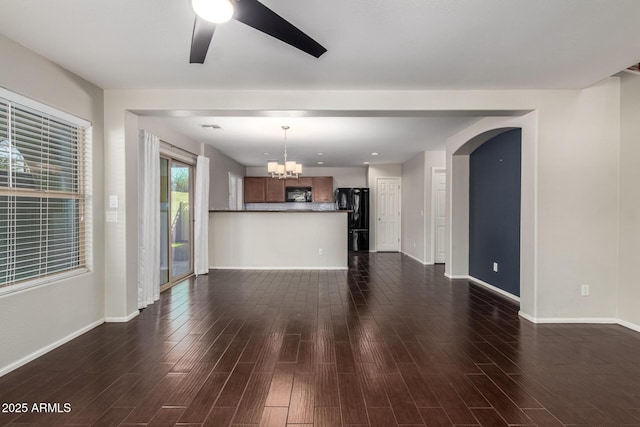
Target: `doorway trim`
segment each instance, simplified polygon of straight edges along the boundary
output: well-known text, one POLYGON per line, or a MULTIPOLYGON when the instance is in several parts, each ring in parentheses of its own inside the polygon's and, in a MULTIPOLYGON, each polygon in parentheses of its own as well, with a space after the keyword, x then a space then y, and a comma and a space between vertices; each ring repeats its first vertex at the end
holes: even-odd
MULTIPOLYGON (((189 167, 190 171, 189 176, 189 209, 190 237, 190 248, 191 252, 190 257, 190 267, 188 272, 176 277, 172 277, 171 273, 173 262, 173 255, 170 246, 168 250, 168 262, 169 274, 168 281, 160 284, 160 292, 167 290, 194 275, 194 235, 193 218, 194 212, 193 207, 194 203, 195 171, 196 165, 186 157, 172 155, 161 149, 159 161, 165 158, 168 162, 168 187, 170 193, 171 179, 171 168, 172 164, 176 164, 189 167)), ((171 247, 171 240, 170 236, 171 232, 171 216, 168 214, 168 230, 169 235, 167 241, 171 247)), ((169 213, 170 209, 171 197, 169 193, 169 213)))
MULTIPOLYGON (((430 264, 436 264, 436 246, 437 226, 436 222, 437 204, 437 188, 436 175, 443 173, 446 180, 446 168, 442 167, 431 167, 431 204, 430 227, 430 243, 431 251, 430 264)), ((447 216, 445 211, 445 241, 446 239, 446 218, 447 216)), ((445 245, 445 264, 446 262, 446 243, 442 243, 445 245)), ((445 196, 445 207, 447 202, 445 196)), ((445 194, 446 192, 446 185, 445 187, 445 194)))
MULTIPOLYGON (((402 186, 401 177, 396 176, 394 177, 376 177, 376 193, 374 214, 376 244, 375 251, 380 253, 379 244, 380 238, 379 240, 378 217, 378 204, 379 194, 378 190, 379 186, 379 181, 383 179, 396 180, 398 183, 399 188, 398 191, 398 207, 399 211, 397 227, 398 241, 398 247, 397 252, 401 252, 402 238, 402 217, 401 213, 402 209, 402 186)), ((390 252, 388 251, 381 251, 384 252, 390 252)))

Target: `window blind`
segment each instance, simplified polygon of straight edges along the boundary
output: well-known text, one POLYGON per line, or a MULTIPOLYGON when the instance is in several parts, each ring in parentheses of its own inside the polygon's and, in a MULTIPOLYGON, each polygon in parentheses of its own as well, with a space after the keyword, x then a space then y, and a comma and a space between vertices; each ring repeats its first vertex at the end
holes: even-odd
POLYGON ((29 283, 38 284, 54 279, 60 274, 87 268, 89 254, 87 250, 90 230, 87 215, 87 203, 90 192, 89 169, 91 128, 73 123, 52 114, 0 97, 0 291, 6 291, 14 285, 29 283))

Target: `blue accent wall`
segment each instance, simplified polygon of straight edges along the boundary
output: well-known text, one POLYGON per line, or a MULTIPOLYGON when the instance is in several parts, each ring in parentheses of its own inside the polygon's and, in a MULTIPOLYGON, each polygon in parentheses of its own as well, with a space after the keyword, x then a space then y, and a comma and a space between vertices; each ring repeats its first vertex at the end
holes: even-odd
POLYGON ((520 296, 520 219, 521 197, 521 129, 514 129, 501 134, 489 140, 476 149, 470 156, 470 176, 469 199, 470 210, 469 239, 469 275, 474 277, 516 296, 520 296), (498 262, 498 272, 493 271, 493 262, 498 262))

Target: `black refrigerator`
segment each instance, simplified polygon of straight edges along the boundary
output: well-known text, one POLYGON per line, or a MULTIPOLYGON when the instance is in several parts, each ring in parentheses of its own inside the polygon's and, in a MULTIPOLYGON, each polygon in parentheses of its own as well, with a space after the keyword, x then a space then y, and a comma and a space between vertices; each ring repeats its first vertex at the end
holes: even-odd
POLYGON ((348 250, 356 252, 369 252, 369 188, 338 188, 335 193, 336 208, 339 210, 351 210, 348 214, 348 250))

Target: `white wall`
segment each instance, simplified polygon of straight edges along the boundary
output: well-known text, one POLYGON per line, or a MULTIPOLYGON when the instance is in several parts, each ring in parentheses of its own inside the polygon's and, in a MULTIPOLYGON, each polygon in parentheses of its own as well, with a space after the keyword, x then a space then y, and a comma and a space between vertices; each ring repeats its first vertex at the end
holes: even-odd
POLYGON ((338 211, 326 212, 292 212, 211 212, 209 218, 209 268, 244 269, 347 269, 347 213, 338 211))
POLYGON ((210 209, 225 210, 229 208, 229 171, 241 177, 245 176, 246 168, 232 159, 223 154, 215 148, 209 145, 205 145, 205 155, 210 158, 210 174, 211 178, 210 185, 210 194, 209 199, 210 209))
POLYGON ((446 164, 446 152, 444 151, 425 151, 424 154, 425 173, 424 182, 425 195, 424 206, 424 217, 425 229, 424 238, 425 242, 424 259, 427 264, 431 264, 435 263, 433 249, 434 242, 432 241, 433 229, 433 208, 432 204, 433 200, 433 193, 432 172, 433 168, 445 168, 446 164))
POLYGON ((550 103, 539 110, 538 181, 538 223, 538 297, 537 316, 541 318, 615 318, 618 275, 617 239, 619 163, 619 80, 612 78, 579 92, 563 103, 550 103), (590 297, 580 297, 580 284, 590 284, 590 297))
POLYGON ((424 213, 425 201, 425 158, 423 153, 420 153, 411 159, 402 164, 401 201, 401 251, 422 263, 425 263, 424 251, 425 245, 425 217, 424 213))
POLYGON ((619 261, 620 269, 618 303, 618 317, 628 325, 640 331, 640 282, 638 278, 638 260, 640 260, 640 195, 638 189, 640 180, 640 76, 627 73, 621 73, 621 120, 620 179, 620 186, 619 261))
POLYGON ((446 164, 446 151, 426 151, 417 155, 402 165, 402 204, 401 208, 402 216, 402 252, 425 264, 433 264, 433 244, 431 240, 433 232, 432 215, 432 168, 444 168, 446 164))
POLYGON ((0 340, 2 347, 0 354, 0 375, 12 370, 80 333, 102 323, 104 319, 104 238, 103 225, 104 217, 103 118, 103 95, 102 90, 4 37, 0 34, 0 85, 7 89, 76 116, 92 122, 93 128, 92 152, 93 186, 92 190, 93 228, 93 271, 83 275, 0 297, 0 340))
MULTIPOLYGON (((475 136, 493 128, 514 126, 523 128, 522 180, 521 291, 521 313, 529 318, 538 321, 611 321, 615 318, 618 275, 617 262, 617 196, 619 141, 619 80, 611 78, 591 87, 578 91, 554 91, 544 95, 533 91, 527 96, 537 111, 521 118, 485 119, 447 141, 447 168, 454 164, 456 151, 475 136), (590 297, 580 297, 580 284, 590 284, 590 297)), ((453 276, 468 274, 464 267, 468 254, 468 238, 465 249, 464 234, 468 232, 468 222, 464 225, 464 195, 456 194, 460 181, 469 178, 448 171, 447 178, 451 184, 448 200, 450 204, 448 225, 451 240, 447 272, 453 276)))
POLYGON ((187 154, 180 151, 183 150, 195 156, 199 155, 203 155, 204 148, 201 143, 186 136, 176 131, 164 123, 161 118, 150 116, 145 116, 137 115, 138 129, 144 129, 156 135, 162 141, 179 148, 175 152, 177 156, 185 155, 187 154))
MULTIPOLYGON (((367 167, 303 167, 303 177, 324 176, 330 176, 334 178, 333 181, 334 190, 337 188, 350 188, 367 187, 367 167)), ((247 176, 267 176, 266 163, 264 167, 247 167, 247 176)))

